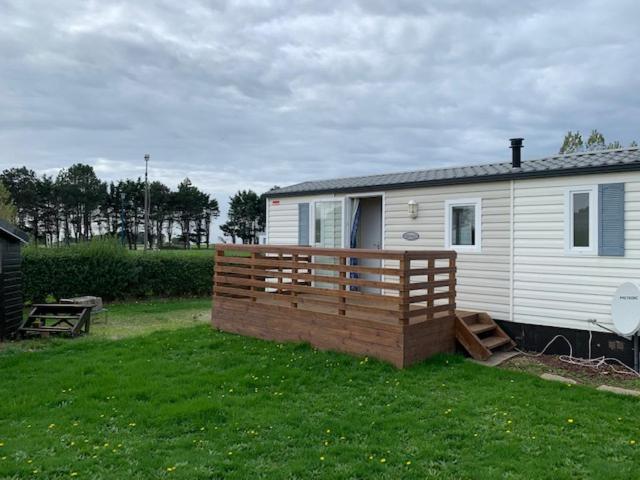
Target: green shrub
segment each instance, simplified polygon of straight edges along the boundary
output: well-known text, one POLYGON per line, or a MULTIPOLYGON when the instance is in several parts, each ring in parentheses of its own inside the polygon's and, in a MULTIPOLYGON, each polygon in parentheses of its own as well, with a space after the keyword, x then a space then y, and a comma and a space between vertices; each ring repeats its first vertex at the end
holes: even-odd
POLYGON ((23 250, 23 271, 25 299, 29 301, 41 301, 50 295, 57 299, 67 297, 85 295, 99 296, 106 300, 140 297, 205 296, 211 293, 214 262, 213 252, 209 255, 182 255, 174 253, 148 252, 143 255, 133 254, 114 240, 95 240, 88 243, 59 248, 42 248, 28 247, 23 250))

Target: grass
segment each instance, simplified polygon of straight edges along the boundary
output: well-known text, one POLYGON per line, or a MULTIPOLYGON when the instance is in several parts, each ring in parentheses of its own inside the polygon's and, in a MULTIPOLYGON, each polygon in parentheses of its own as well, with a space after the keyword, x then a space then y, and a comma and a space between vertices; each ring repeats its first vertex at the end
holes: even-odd
POLYGON ((303 345, 279 344, 213 331, 207 324, 175 329, 181 321, 190 326, 201 321, 192 315, 208 314, 208 299, 114 306, 109 324, 95 327, 93 338, 40 342, 41 349, 8 349, 0 354, 0 478, 182 479, 333 478, 466 478, 550 479, 635 478, 640 457, 636 399, 597 392, 592 389, 547 382, 527 374, 482 367, 455 356, 440 357, 403 371, 376 361, 315 350, 303 345), (125 326, 132 322, 140 326, 131 337, 125 326), (159 326, 164 330, 147 333, 159 326))

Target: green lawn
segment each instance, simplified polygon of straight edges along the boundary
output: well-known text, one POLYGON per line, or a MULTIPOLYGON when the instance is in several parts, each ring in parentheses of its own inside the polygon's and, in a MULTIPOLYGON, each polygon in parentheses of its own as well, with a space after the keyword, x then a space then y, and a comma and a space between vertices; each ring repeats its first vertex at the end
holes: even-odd
POLYGON ((208 299, 113 306, 109 325, 96 324, 92 338, 35 342, 3 349, 0 353, 0 478, 183 479, 332 478, 467 478, 550 479, 637 478, 640 462, 638 400, 545 381, 526 374, 482 367, 453 356, 441 357, 403 371, 373 360, 317 351, 302 345, 272 343, 216 332, 207 325, 189 326, 208 320, 208 299))

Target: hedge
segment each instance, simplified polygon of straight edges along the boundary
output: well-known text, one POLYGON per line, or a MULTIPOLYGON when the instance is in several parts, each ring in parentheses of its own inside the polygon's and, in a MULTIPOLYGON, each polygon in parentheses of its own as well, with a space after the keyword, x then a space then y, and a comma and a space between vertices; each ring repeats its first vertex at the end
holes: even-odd
POLYGON ((132 253, 114 241, 99 240, 88 243, 59 248, 40 248, 28 247, 23 250, 23 272, 25 300, 35 302, 42 301, 49 297, 56 299, 75 296, 88 295, 99 296, 106 300, 149 297, 206 296, 211 294, 214 265, 213 251, 210 255, 184 255, 172 252, 147 252, 143 254, 132 253))

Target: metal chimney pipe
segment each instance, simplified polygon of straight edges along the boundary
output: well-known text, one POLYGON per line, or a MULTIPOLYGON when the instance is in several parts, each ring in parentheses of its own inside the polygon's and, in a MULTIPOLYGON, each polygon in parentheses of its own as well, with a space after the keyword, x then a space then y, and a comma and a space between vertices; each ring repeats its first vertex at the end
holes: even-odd
POLYGON ((517 169, 521 168, 521 151, 523 147, 523 138, 511 138, 510 141, 511 144, 510 147, 512 150, 512 168, 517 169))

